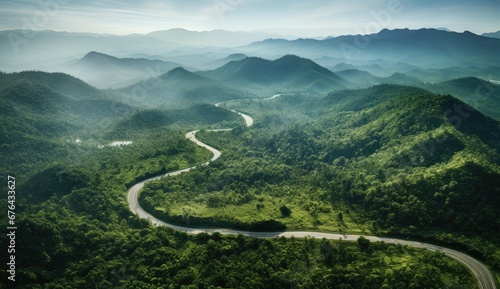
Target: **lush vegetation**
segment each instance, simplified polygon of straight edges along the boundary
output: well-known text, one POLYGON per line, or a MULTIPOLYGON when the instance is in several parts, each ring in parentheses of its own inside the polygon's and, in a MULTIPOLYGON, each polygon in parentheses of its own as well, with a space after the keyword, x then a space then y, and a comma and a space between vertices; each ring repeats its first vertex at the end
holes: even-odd
MULTIPOLYGON (((136 163, 141 164, 134 170, 129 171, 130 176, 140 176, 146 174, 153 174, 179 166, 166 166, 162 164, 169 158, 169 154, 164 154, 170 150, 170 155, 183 151, 183 147, 190 147, 191 152, 199 148, 184 140, 183 136, 186 129, 204 127, 227 127, 241 123, 241 119, 236 115, 224 109, 205 104, 198 104, 180 109, 157 110, 130 106, 116 100, 110 100, 110 96, 104 92, 93 88, 83 82, 68 75, 57 73, 51 74, 40 72, 24 72, 11 74, 0 73, 0 98, 2 102, 0 124, 0 151, 3 157, 0 161, 0 171, 2 175, 15 172, 25 181, 37 171, 55 166, 60 162, 77 166, 94 154, 99 155, 93 161, 105 167, 111 152, 119 152, 121 156, 114 156, 116 160, 110 161, 117 170, 130 170, 129 164, 136 163), (133 141, 130 151, 126 162, 121 150, 107 146, 116 141, 133 141), (145 163, 159 163, 150 167, 145 163), (116 161, 121 160, 120 166, 116 161)), ((202 156, 209 153, 201 151, 202 156)))
POLYGON ((30 235, 37 239, 36 245, 30 240, 20 239, 20 264, 31 264, 19 273, 20 288, 291 288, 474 288, 475 284, 471 274, 462 266, 441 254, 409 248, 398 245, 387 245, 360 241, 353 243, 308 239, 284 239, 264 240, 245 238, 241 236, 223 237, 217 234, 210 235, 202 234, 192 237, 163 228, 156 228, 145 223, 105 222, 85 216, 74 219, 76 215, 71 210, 52 203, 51 212, 41 211, 20 223, 30 235))
MULTIPOLYGON (((2 108, 0 153, 4 156, 0 163, 2 175, 14 175, 17 181, 16 212, 19 237, 16 241, 17 288, 474 288, 475 280, 466 268, 442 254, 395 245, 380 244, 361 239, 356 243, 308 239, 276 239, 262 240, 244 237, 200 234, 193 236, 152 225, 131 213, 126 202, 126 189, 133 183, 156 174, 196 165, 209 159, 209 153, 185 139, 184 134, 191 128, 236 126, 232 132, 200 132, 199 137, 225 151, 222 159, 190 173, 149 184, 141 195, 141 201, 155 212, 180 223, 208 225, 220 224, 255 230, 294 228, 307 228, 345 232, 427 234, 437 239, 468 245, 480 253, 490 252, 488 262, 494 266, 498 259, 497 235, 498 217, 496 191, 498 187, 498 124, 470 110, 471 122, 443 117, 442 110, 457 100, 408 88, 383 86, 364 91, 339 92, 328 96, 294 95, 263 102, 226 103, 229 107, 239 105, 257 118, 256 128, 244 128, 241 119, 223 109, 202 104, 180 109, 156 109, 124 104, 114 98, 117 94, 95 89, 67 75, 27 72, 16 74, 0 74, 2 108), (432 153, 413 153, 430 140, 437 144, 432 153), (128 146, 109 146, 116 140, 133 141, 128 146), (438 222, 450 222, 450 228, 444 228, 438 222), (472 227, 485 221, 483 229, 472 227), (463 236, 457 228, 464 224, 463 236), (175 210, 189 207, 186 213, 175 210), (480 187, 482 194, 474 193, 480 187)), ((0 238, 0 247, 7 248, 7 238, 0 238)), ((7 281, 7 271, 1 270, 0 278, 7 281)), ((0 206, 7 207, 5 197, 0 206)))
POLYGON ((327 96, 289 95, 270 101, 235 103, 228 104, 258 117, 255 129, 237 129, 230 133, 200 133, 201 139, 223 150, 224 157, 213 164, 177 178, 159 181, 147 185, 140 198, 141 203, 159 217, 182 224, 197 225, 227 225, 240 228, 239 224, 267 220, 276 220, 291 229, 307 229, 355 233, 392 234, 424 238, 452 244, 482 257, 491 265, 499 268, 500 263, 499 232, 500 221, 498 196, 500 192, 499 143, 500 130, 498 124, 450 96, 434 95, 422 90, 398 86, 382 85, 365 90, 338 92, 327 96), (291 214, 282 214, 281 206, 289 207, 291 214))
POLYGON ((465 102, 469 104, 483 113, 497 120, 500 120, 500 86, 492 83, 488 81, 472 77, 467 77, 443 82, 436 84, 427 84, 422 87, 432 91, 442 93, 450 93, 465 102))

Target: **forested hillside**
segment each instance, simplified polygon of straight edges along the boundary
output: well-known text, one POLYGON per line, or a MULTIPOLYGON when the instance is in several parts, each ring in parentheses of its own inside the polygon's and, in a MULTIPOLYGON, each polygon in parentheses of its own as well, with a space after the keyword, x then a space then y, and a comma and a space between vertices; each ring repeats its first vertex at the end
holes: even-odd
MULTIPOLYGON (((127 188, 140 181, 159 174, 198 165, 210 159, 210 153, 185 139, 185 133, 192 129, 232 127, 233 131, 219 132, 200 131, 198 137, 223 150, 223 158, 182 175, 148 184, 141 195, 141 203, 151 212, 172 221, 191 226, 222 226, 257 230, 282 229, 306 229, 337 232, 424 237, 460 246, 498 268, 498 213, 498 124, 450 96, 435 95, 420 89, 399 86, 383 85, 363 90, 335 92, 327 95, 306 93, 285 95, 269 100, 226 102, 217 107, 205 103, 228 99, 234 91, 183 69, 178 69, 160 77, 168 80, 159 86, 167 90, 176 78, 179 84, 194 83, 202 91, 205 84, 228 94, 194 95, 201 103, 192 104, 189 92, 181 96, 192 105, 153 106, 131 101, 119 91, 98 90, 68 75, 28 72, 0 75, 2 108, 1 175, 16 177, 16 224, 23 236, 16 239, 17 288, 474 288, 476 280, 464 266, 442 254, 403 246, 374 243, 362 238, 356 243, 323 240, 286 238, 263 240, 245 237, 200 234, 195 236, 152 225, 130 212, 126 199, 127 188), (255 127, 244 127, 242 118, 226 108, 236 108, 255 117, 255 127)), ((8 238, 0 238, 0 246, 6 249, 8 238)), ((0 277, 7 281, 7 271, 1 270, 0 277)), ((163 101, 160 87, 156 96, 163 101)), ((0 205, 7 208, 5 197, 0 205)))
POLYGON ((209 103, 213 104, 222 101, 243 98, 255 98, 256 96, 252 93, 244 90, 240 90, 240 87, 232 87, 186 70, 186 69, 179 67, 157 77, 147 79, 125 88, 117 90, 114 94, 130 103, 146 106, 150 109, 159 109, 184 108, 199 103, 209 103))
POLYGON ((500 132, 499 123, 485 116, 451 96, 437 95, 416 88, 388 85, 381 85, 364 90, 336 92, 325 97, 300 94, 291 94, 267 101, 246 101, 227 104, 256 116, 256 130, 241 129, 228 133, 204 133, 201 139, 223 150, 225 157, 213 165, 180 177, 149 184, 141 195, 142 204, 160 217, 192 226, 223 223, 238 227, 240 222, 252 222, 272 219, 292 229, 328 230, 355 233, 390 234, 426 238, 455 245, 481 255, 493 266, 499 266, 500 252, 498 247, 500 218, 497 208, 500 204, 500 159, 498 153, 500 132))
POLYGON ((428 84, 423 87, 437 93, 450 93, 487 115, 497 120, 500 120, 500 86, 485 80, 472 77, 467 77, 434 84, 428 84))

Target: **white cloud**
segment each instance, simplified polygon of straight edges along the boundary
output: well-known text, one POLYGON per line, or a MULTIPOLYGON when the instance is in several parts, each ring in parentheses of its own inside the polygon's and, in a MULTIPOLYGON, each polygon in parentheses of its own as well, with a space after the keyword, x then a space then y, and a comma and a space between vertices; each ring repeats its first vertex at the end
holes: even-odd
MULTIPOLYGON (((275 31, 280 30, 296 31, 305 36, 352 34, 363 29, 374 20, 373 14, 387 9, 388 4, 398 0, 348 1, 326 0, 277 0, 273 1, 261 0, 215 0, 211 1, 201 0, 180 1, 168 0, 164 1, 154 0, 119 1, 109 0, 95 1, 91 0, 71 1, 60 5, 60 11, 45 25, 44 29, 126 34, 131 33, 145 33, 150 31, 180 27, 193 30, 208 30, 217 29, 254 31, 259 30, 275 31), (220 6, 224 8, 221 14, 220 6)), ((500 0, 480 0, 473 2, 462 0, 445 0, 441 1, 421 0, 417 1, 399 0, 404 11, 400 14, 391 16, 390 22, 380 28, 394 28, 447 27, 453 30, 469 30, 480 33, 488 31, 500 30, 497 18, 500 13, 500 0)), ((23 18, 31 19, 36 13, 44 13, 38 1, 0 1, 0 29, 23 28, 23 18)))

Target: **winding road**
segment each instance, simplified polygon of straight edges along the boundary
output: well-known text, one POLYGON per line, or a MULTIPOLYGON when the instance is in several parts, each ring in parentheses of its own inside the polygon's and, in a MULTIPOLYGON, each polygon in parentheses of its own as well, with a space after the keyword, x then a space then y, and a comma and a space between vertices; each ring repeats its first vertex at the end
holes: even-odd
MULTIPOLYGON (((335 240, 357 241, 360 235, 347 235, 328 233, 301 231, 269 232, 256 232, 242 231, 227 229, 198 229, 179 226, 167 223, 156 218, 147 212, 139 205, 138 200, 139 192, 147 182, 165 177, 174 176, 190 171, 196 168, 197 166, 192 167, 150 178, 136 184, 129 189, 127 195, 130 210, 141 218, 149 220, 153 224, 157 226, 165 226, 178 231, 183 231, 189 234, 209 233, 209 234, 217 232, 226 235, 241 235, 249 237, 264 238, 289 237, 303 238, 308 237, 335 240)), ((384 237, 370 236, 363 236, 367 239, 373 242, 383 242, 391 244, 398 244, 427 249, 433 251, 438 251, 456 260, 467 267, 474 275, 478 283, 478 288, 483 289, 497 289, 495 282, 491 273, 482 263, 468 255, 455 250, 435 245, 419 242, 384 237)), ((186 133, 186 138, 198 145, 212 152, 213 156, 210 160, 200 165, 202 166, 206 165, 222 156, 220 151, 196 139, 196 134, 200 130, 197 130, 186 133)), ((240 115, 244 120, 248 127, 253 125, 253 119, 249 116, 231 109, 231 111, 240 115)), ((229 131, 233 129, 219 129, 217 130, 207 130, 210 131, 229 131)), ((276 95, 263 100, 270 100, 282 95, 276 95)), ((219 103, 215 105, 218 106, 223 103, 219 103)))

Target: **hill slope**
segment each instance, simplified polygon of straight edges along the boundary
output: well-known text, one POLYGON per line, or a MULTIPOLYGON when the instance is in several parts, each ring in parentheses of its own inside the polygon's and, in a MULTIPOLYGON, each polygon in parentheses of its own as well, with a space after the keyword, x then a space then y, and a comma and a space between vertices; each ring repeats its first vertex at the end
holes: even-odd
POLYGON ((0 73, 0 100, 1 104, 0 133, 2 137, 0 141, 0 150, 3 157, 1 162, 2 172, 14 170, 20 175, 31 173, 36 165, 46 164, 46 160, 52 160, 56 150, 58 154, 65 154, 64 144, 75 143, 76 140, 82 137, 95 138, 101 131, 107 127, 112 119, 121 117, 121 112, 131 110, 129 106, 119 102, 106 99, 104 93, 73 77, 62 73, 27 72, 8 74, 0 73))
POLYGON ((448 93, 453 95, 480 111, 486 115, 500 121, 500 86, 484 80, 473 77, 467 77, 443 82, 435 84, 428 84, 422 87, 437 93, 448 93))

